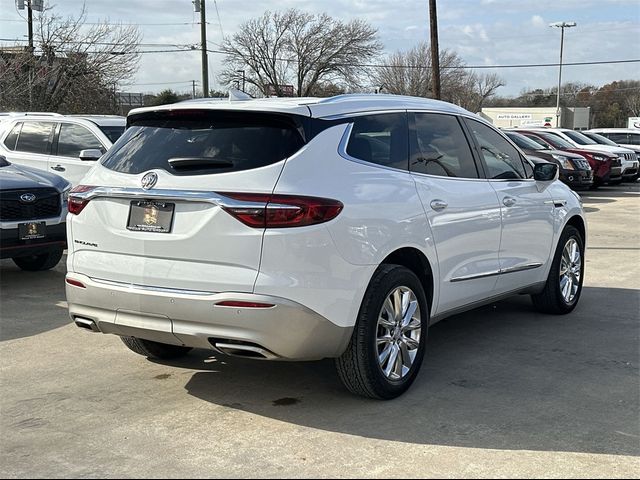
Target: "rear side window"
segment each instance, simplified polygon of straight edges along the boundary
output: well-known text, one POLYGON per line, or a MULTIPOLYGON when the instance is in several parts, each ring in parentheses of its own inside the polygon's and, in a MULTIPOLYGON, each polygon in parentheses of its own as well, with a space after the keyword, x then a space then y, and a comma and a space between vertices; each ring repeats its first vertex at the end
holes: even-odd
POLYGON ((11 131, 5 139, 4 142, 5 146, 10 150, 15 150, 18 137, 22 126, 21 121, 13 127, 11 131))
POLYGON ((415 126, 410 135, 410 171, 439 176, 443 176, 474 179, 479 177, 475 162, 469 145, 461 127, 456 117, 449 115, 426 113, 415 113, 413 117, 415 126))
POLYGON ((523 160, 517 150, 510 143, 494 130, 487 126, 474 120, 467 119, 468 124, 476 139, 486 166, 488 170, 487 175, 488 179, 516 179, 527 178, 523 163, 523 160))
POLYGON ((406 170, 408 169, 408 134, 407 117, 405 113, 392 113, 388 114, 368 115, 353 118, 353 126, 350 138, 345 152, 350 156, 357 159, 388 167, 406 170))
POLYGON ((124 132, 126 127, 122 126, 99 126, 100 130, 107 136, 112 143, 115 143, 124 132))
POLYGON ((175 175, 191 175, 233 172, 263 167, 280 161, 294 154, 305 144, 304 131, 301 125, 304 120, 285 115, 275 114, 196 110, 185 111, 153 112, 136 116, 130 119, 130 126, 103 158, 101 163, 108 169, 129 174, 137 174, 153 169, 163 169, 175 175))
POLYGON ((53 129, 53 123, 45 122, 24 122, 22 128, 18 137, 16 149, 18 151, 39 154, 48 154, 50 150, 51 136, 53 129))
POLYGON ((627 134, 625 133, 609 133, 607 134, 603 134, 601 135, 606 135, 609 139, 616 143, 627 143, 627 134))
POLYGON ((106 150, 94 134, 84 127, 79 125, 73 124, 62 123, 60 127, 60 131, 58 139, 58 144, 57 155, 61 156, 78 158, 82 150, 89 149, 99 149, 103 154, 106 150))

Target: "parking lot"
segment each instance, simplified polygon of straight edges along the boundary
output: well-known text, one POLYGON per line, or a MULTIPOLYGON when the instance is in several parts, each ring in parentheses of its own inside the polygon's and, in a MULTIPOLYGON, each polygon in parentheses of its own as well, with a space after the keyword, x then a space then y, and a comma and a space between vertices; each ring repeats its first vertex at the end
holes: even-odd
POLYGON ((338 380, 331 361, 292 364, 241 360, 199 351, 176 363, 156 364, 132 353, 114 336, 91 334, 72 325, 67 317, 64 289, 64 262, 51 271, 28 274, 4 259, 0 264, 1 289, 0 366, 2 388, 0 458, 3 476, 12 477, 453 477, 636 477, 640 468, 639 379, 640 323, 640 183, 603 188, 582 195, 589 222, 585 287, 578 308, 565 318, 536 314, 528 297, 515 298, 447 319, 431 329, 424 367, 410 392, 391 402, 368 401, 348 394, 338 380))

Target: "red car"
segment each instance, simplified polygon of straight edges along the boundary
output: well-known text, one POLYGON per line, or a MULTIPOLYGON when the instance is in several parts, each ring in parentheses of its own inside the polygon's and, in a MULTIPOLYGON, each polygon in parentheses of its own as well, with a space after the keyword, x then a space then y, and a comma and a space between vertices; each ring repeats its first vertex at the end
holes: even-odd
POLYGON ((559 136, 551 132, 524 130, 526 129, 516 129, 517 132, 549 148, 566 151, 579 154, 587 159, 593 171, 594 177, 594 187, 607 183, 612 184, 619 184, 622 180, 622 165, 620 159, 614 155, 606 152, 596 152, 575 147, 559 136))

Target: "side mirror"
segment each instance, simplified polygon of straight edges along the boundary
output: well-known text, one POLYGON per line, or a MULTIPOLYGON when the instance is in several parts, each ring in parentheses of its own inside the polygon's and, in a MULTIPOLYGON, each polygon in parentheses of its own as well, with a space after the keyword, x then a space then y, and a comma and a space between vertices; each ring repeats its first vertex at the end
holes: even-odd
POLYGON ((94 161, 99 159, 102 155, 102 154, 101 150, 97 149, 85 149, 80 152, 79 156, 80 160, 87 161, 94 161))
POLYGON ((554 163, 537 163, 534 167, 534 180, 542 182, 550 182, 559 179, 559 166, 554 163))

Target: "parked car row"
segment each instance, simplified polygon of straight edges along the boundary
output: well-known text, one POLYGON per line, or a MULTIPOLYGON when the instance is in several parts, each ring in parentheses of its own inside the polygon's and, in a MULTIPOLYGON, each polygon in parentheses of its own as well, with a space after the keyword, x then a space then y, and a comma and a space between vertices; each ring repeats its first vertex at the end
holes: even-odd
POLYGON ((624 181, 637 181, 639 174, 639 154, 636 150, 623 147, 593 132, 580 132, 568 129, 545 128, 518 128, 505 130, 505 134, 528 153, 559 165, 561 169, 561 179, 574 189, 587 188, 594 188, 604 184, 617 185, 624 181))

